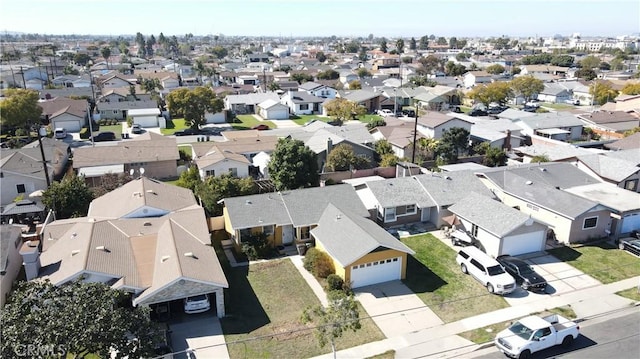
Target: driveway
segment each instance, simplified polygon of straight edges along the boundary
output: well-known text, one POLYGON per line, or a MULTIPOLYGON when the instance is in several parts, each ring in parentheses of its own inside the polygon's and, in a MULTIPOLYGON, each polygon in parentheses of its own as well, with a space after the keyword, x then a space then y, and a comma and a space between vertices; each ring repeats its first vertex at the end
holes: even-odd
POLYGON ((189 315, 185 315, 179 322, 170 324, 171 334, 171 342, 174 353, 178 353, 173 356, 178 359, 186 358, 185 350, 190 349, 194 350, 195 358, 229 358, 229 354, 227 348, 219 319, 210 311, 204 313, 189 315))
POLYGON ((442 320, 434 314, 432 310, 425 306, 424 302, 407 287, 402 282, 398 280, 355 289, 356 297, 361 304, 387 338, 389 338, 442 324, 442 320))

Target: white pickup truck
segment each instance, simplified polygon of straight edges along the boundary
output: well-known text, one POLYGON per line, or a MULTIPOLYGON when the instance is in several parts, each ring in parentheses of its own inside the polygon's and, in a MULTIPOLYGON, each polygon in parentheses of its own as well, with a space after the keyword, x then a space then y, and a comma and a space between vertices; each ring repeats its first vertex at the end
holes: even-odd
POLYGON ((521 319, 513 324, 508 328, 498 333, 494 342, 499 350, 509 357, 522 359, 529 358, 531 354, 560 344, 568 348, 579 335, 579 326, 574 322, 560 315, 555 314, 546 317, 532 316, 521 319))

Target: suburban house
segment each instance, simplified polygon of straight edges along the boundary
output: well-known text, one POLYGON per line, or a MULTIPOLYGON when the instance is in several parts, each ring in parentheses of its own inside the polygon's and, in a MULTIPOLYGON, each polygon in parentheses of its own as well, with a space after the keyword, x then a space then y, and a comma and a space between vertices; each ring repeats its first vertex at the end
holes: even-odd
POLYGON ((568 100, 572 99, 572 93, 567 89, 559 83, 544 83, 544 89, 537 95, 537 99, 544 102, 557 103, 563 103, 568 100))
POLYGON ((332 99, 336 97, 337 93, 335 89, 325 85, 318 83, 309 81, 311 82, 306 82, 298 86, 298 90, 301 92, 303 91, 311 95, 323 98, 327 98, 332 99))
POLYGON ((637 113, 640 108, 640 95, 620 95, 615 98, 615 102, 608 102, 600 108, 603 111, 621 111, 631 113, 635 112, 637 113))
POLYGON ((611 183, 618 187, 634 192, 640 192, 640 188, 639 184, 640 178, 640 151, 632 149, 612 152, 605 152, 598 154, 583 155, 577 157, 576 166, 592 176, 605 182, 611 183))
MULTIPOLYGON (((123 121, 127 119, 127 116, 131 116, 132 112, 137 114, 140 111, 151 110, 155 109, 159 115, 158 105, 156 101, 151 100, 149 101, 117 101, 103 102, 99 103, 97 107, 100 115, 100 119, 114 119, 119 121, 123 121)), ((154 126, 152 126, 153 122, 150 122, 150 125, 145 127, 157 127, 157 119, 154 126)))
POLYGON ((489 119, 478 117, 465 116, 458 114, 458 117, 473 122, 470 131, 470 139, 473 145, 483 142, 487 142, 492 147, 503 149, 510 149, 521 146, 524 140, 521 134, 521 128, 508 119, 489 119))
POLYGON ((87 111, 89 106, 87 100, 77 100, 59 97, 51 100, 38 102, 38 106, 42 107, 42 112, 41 117, 48 121, 52 129, 57 128, 63 128, 70 132, 79 132, 87 122, 87 111))
POLYGON ((477 240, 486 253, 494 257, 502 255, 518 255, 527 253, 544 251, 547 232, 547 226, 537 222, 529 215, 508 206, 498 201, 471 192, 469 195, 448 208, 456 217, 463 229, 477 240))
POLYGON ((310 231, 317 226, 328 204, 330 203, 344 210, 364 218, 368 217, 369 213, 359 199, 353 187, 346 184, 321 187, 317 187, 271 193, 267 193, 245 196, 225 198, 223 213, 225 224, 225 229, 229 234, 235 246, 240 248, 243 242, 249 237, 256 234, 264 234, 273 246, 300 244, 312 241, 310 231))
POLYGON ((280 102, 280 98, 276 92, 267 92, 265 93, 256 93, 237 95, 229 95, 224 98, 225 109, 231 111, 236 114, 255 114, 258 110, 258 104, 262 103, 267 100, 271 100, 280 102))
POLYGON ((513 148, 514 152, 519 158, 520 162, 525 163, 531 163, 535 158, 545 157, 552 162, 575 162, 579 156, 588 155, 594 153, 592 150, 573 146, 567 143, 562 143, 565 145, 555 145, 541 142, 528 146, 524 146, 513 148))
MULTIPOLYGON (((36 141, 19 149, 2 149, 0 152, 0 175, 2 186, 0 186, 1 192, 1 201, 0 205, 5 206, 13 202, 17 197, 21 196, 25 198, 30 194, 38 190, 47 190, 47 184, 39 145, 36 141)), ((63 176, 69 157, 69 147, 66 143, 47 138, 42 138, 43 148, 47 162, 48 173, 50 182, 63 176)))
MULTIPOLYGON (((392 147, 394 154, 400 158, 411 158, 413 151, 413 139, 414 131, 413 126, 408 123, 404 123, 400 125, 390 126, 381 126, 374 128, 371 132, 371 134, 376 141, 385 139, 392 147)), ((427 138, 421 133, 416 133, 416 140, 427 138)))
POLYGON ((97 85, 98 83, 99 88, 103 89, 108 88, 117 88, 128 87, 136 84, 136 79, 131 79, 126 75, 115 72, 111 72, 111 73, 107 75, 100 78, 96 79, 97 85))
POLYGON ((324 167, 326 163, 327 157, 334 147, 340 145, 347 145, 352 148, 356 156, 364 158, 371 162, 374 158, 374 149, 363 144, 344 138, 338 133, 333 133, 324 129, 320 129, 313 133, 311 137, 307 138, 304 142, 306 146, 310 148, 317 155, 318 167, 324 173, 324 167))
POLYGON ((162 119, 160 110, 155 103, 156 107, 147 107, 141 108, 131 109, 127 111, 126 115, 131 118, 133 124, 137 124, 144 128, 154 127, 158 127, 161 123, 159 121, 161 117, 162 119))
MULTIPOLYGON (((344 98, 357 104, 364 107, 369 113, 374 113, 380 109, 380 104, 383 99, 384 101, 384 96, 380 93, 364 90, 354 90, 352 91, 339 92, 336 97, 344 98)), ((326 115, 326 110, 322 113, 326 115)))
POLYGON ((341 210, 329 202, 319 219, 317 227, 313 228, 310 233, 314 240, 316 248, 328 254, 332 260, 335 271, 351 288, 355 288, 389 281, 402 279, 406 278, 407 254, 413 255, 416 253, 371 220, 345 210, 341 210))
POLYGON ((91 83, 90 79, 88 77, 76 75, 60 75, 62 76, 57 76, 51 80, 52 85, 59 87, 90 87, 91 83))
POLYGON ((298 91, 298 92, 289 91, 282 96, 281 103, 287 105, 291 114, 298 115, 306 115, 322 113, 322 103, 327 99, 309 94, 305 92, 298 91))
POLYGON ((577 196, 562 189, 601 182, 587 175, 575 166, 568 163, 541 163, 543 164, 502 167, 477 173, 478 178, 506 205, 513 207, 530 216, 537 221, 548 226, 550 230, 549 236, 564 244, 584 242, 593 239, 604 237, 610 229, 610 209, 594 201, 577 196))
POLYGON ((180 302, 187 297, 209 293, 214 310, 219 318, 225 316, 224 299, 224 289, 229 286, 219 261, 212 247, 204 210, 198 205, 192 192, 186 189, 141 177, 92 201, 87 216, 51 222, 43 228, 42 254, 37 249, 23 255, 28 280, 38 277, 49 280, 56 285, 62 285, 70 281, 81 279, 88 282, 100 282, 131 293, 133 306, 144 305, 152 307, 160 303, 180 302))
POLYGON ((2 224, 0 228, 0 308, 3 307, 8 295, 12 288, 13 283, 17 278, 22 266, 22 258, 20 253, 23 243, 20 227, 9 224, 2 224))
POLYGON ((624 111, 597 111, 595 112, 578 115, 578 118, 582 120, 585 126, 590 128, 602 138, 622 138, 624 132, 640 126, 640 117, 624 111))
POLYGON ((228 141, 211 143, 212 142, 200 142, 192 144, 193 152, 193 158, 198 158, 203 157, 208 153, 212 151, 219 150, 224 152, 243 155, 251 162, 254 156, 261 152, 270 153, 274 151, 279 138, 275 136, 263 135, 259 132, 271 132, 269 131, 246 130, 244 131, 226 131, 222 133, 226 137, 228 141), (232 133, 239 135, 239 137, 233 137, 232 133))
POLYGON ((413 98, 413 102, 416 107, 427 110, 438 111, 447 109, 452 105, 459 105, 461 102, 460 95, 457 88, 447 86, 437 85, 434 87, 426 87, 426 91, 416 94, 413 98))
POLYGON ((520 74, 523 75, 539 73, 551 74, 557 77, 564 77, 569 69, 568 67, 557 66, 542 64, 540 65, 536 64, 531 65, 522 65, 520 74))
POLYGON ((611 143, 605 144, 605 148, 615 151, 633 149, 640 150, 640 132, 638 132, 611 143))
POLYGON ((126 173, 136 176, 143 175, 147 177, 160 179, 177 177, 177 162, 179 155, 175 137, 167 137, 148 131, 128 141, 119 141, 105 146, 85 147, 77 148, 74 152, 73 167, 79 175, 84 176, 86 182, 91 186, 99 186, 103 175, 107 173, 119 174, 126 173))
POLYGON ((536 135, 562 141, 569 141, 581 139, 583 127, 584 125, 582 121, 572 114, 567 112, 557 112, 553 113, 537 113, 533 116, 521 118, 513 121, 522 128, 522 133, 529 136, 536 135))
POLYGON ((270 120, 274 120, 289 119, 289 114, 290 108, 286 105, 272 99, 268 99, 258 104, 258 113, 263 119, 270 120))
POLYGON ((484 71, 467 71, 463 76, 463 81, 464 87, 468 89, 480 84, 486 84, 492 82, 492 75, 484 71))
POLYGON ((440 139, 445 132, 455 127, 464 129, 470 131, 472 123, 451 114, 444 114, 437 112, 429 111, 424 115, 418 117, 417 130, 428 138, 440 139))
POLYGON ((214 145, 209 151, 202 156, 198 156, 194 160, 200 174, 200 178, 204 179, 207 177, 225 174, 228 173, 235 177, 243 178, 249 176, 249 168, 251 163, 244 155, 222 150, 218 147, 214 145))

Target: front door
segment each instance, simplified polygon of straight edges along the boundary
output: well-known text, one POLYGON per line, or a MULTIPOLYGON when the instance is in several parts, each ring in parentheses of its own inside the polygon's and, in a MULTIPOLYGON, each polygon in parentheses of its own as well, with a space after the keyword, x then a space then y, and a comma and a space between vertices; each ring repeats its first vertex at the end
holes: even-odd
POLYGON ((294 230, 293 225, 284 225, 282 231, 282 243, 285 245, 290 244, 293 242, 294 234, 294 230))
POLYGON ((421 208, 421 222, 428 222, 430 217, 431 207, 427 207, 425 208, 421 208))

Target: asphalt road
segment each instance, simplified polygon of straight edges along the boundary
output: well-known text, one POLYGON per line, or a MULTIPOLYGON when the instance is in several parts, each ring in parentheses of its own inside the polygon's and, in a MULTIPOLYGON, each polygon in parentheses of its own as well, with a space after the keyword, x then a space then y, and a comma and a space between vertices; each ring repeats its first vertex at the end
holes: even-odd
MULTIPOLYGON (((571 348, 565 349, 559 346, 533 354, 532 359, 554 358, 573 359, 601 359, 608 358, 627 359, 635 359, 640 358, 640 312, 637 307, 620 316, 591 319, 580 323, 580 335, 571 348)), ((473 356, 473 358, 494 359, 502 359, 507 358, 494 347, 482 351, 483 355, 473 356)))

